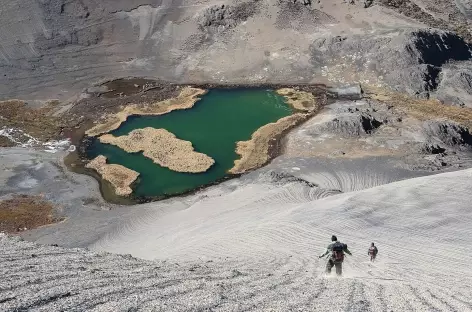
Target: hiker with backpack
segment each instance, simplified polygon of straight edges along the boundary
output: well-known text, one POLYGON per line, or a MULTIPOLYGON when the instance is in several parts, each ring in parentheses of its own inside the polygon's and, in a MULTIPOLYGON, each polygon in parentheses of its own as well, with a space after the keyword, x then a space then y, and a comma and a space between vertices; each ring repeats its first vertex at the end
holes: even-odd
POLYGON ((378 252, 378 250, 376 246, 375 246, 373 242, 372 241, 370 248, 368 250, 368 255, 370 256, 370 260, 372 263, 375 259, 378 252))
POLYGON ((326 266, 326 274, 330 274, 334 265, 336 268, 336 274, 340 277, 342 274, 342 264, 344 260, 344 252, 352 256, 351 252, 348 250, 347 245, 342 243, 338 241, 336 236, 334 234, 331 239, 332 243, 328 246, 326 252, 318 258, 322 258, 330 253, 331 255, 326 266))

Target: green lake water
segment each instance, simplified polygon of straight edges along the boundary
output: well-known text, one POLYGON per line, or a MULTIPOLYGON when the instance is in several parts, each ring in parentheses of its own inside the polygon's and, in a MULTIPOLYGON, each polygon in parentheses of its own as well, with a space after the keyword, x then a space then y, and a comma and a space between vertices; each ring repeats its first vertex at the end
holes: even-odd
POLYGON ((110 133, 116 136, 125 135, 135 129, 148 127, 163 128, 175 134, 178 138, 192 142, 194 149, 211 157, 215 160, 215 164, 206 172, 196 174, 176 172, 156 164, 150 159, 145 157, 140 153, 130 154, 115 146, 101 143, 96 139, 88 150, 88 157, 93 158, 101 154, 108 158, 108 163, 119 164, 136 171, 140 173, 140 177, 134 187, 134 195, 149 197, 180 194, 211 183, 228 176, 227 172, 239 157, 235 152, 236 142, 248 140, 255 131, 262 126, 275 121, 292 113, 284 98, 271 90, 255 89, 212 89, 192 108, 185 110, 177 110, 161 116, 132 116, 116 130, 110 133))

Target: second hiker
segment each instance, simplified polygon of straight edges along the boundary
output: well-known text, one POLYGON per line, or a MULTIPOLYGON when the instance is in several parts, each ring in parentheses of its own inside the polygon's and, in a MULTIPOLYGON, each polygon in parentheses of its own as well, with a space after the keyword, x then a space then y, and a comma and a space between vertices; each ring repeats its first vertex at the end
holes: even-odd
POLYGON ((374 261, 378 252, 378 250, 376 246, 375 246, 373 242, 372 242, 370 247, 368 251, 368 255, 370 255, 370 261, 374 261))
POLYGON ((330 274, 334 265, 336 268, 336 273, 338 276, 342 275, 342 264, 344 260, 344 252, 352 256, 351 252, 348 250, 347 245, 342 243, 338 241, 336 236, 334 234, 331 239, 332 243, 328 246, 326 252, 318 257, 321 258, 331 253, 331 255, 326 266, 326 274, 330 274))

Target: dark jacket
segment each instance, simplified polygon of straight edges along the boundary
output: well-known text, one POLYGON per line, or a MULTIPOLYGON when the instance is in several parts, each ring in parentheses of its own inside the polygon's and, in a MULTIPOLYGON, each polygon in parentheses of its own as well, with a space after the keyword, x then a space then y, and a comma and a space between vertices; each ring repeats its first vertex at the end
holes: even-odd
MULTIPOLYGON (((332 253, 332 251, 334 244, 339 243, 339 241, 335 241, 337 242, 334 242, 329 245, 328 245, 327 249, 324 254, 320 255, 319 258, 321 258, 327 255, 328 254, 332 253)), ((349 251, 347 247, 344 250, 344 252, 352 256, 351 252, 349 251)))

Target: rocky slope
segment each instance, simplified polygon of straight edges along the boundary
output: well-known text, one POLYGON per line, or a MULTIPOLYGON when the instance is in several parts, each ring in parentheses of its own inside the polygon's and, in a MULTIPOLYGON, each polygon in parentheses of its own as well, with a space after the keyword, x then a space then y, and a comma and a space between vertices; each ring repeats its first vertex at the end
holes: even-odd
POLYGON ((468 43, 454 33, 434 30, 407 31, 403 30, 371 35, 340 36, 318 39, 311 45, 312 60, 315 66, 323 68, 326 75, 339 82, 346 80, 358 80, 365 84, 375 84, 415 96, 428 97, 440 88, 439 95, 445 99, 448 92, 447 85, 451 84, 460 79, 464 81, 457 87, 466 93, 470 91, 466 78, 459 78, 469 73, 469 62, 460 62, 469 60, 472 54, 468 43), (451 77, 447 74, 442 75, 443 66, 454 61, 460 72, 451 77))
POLYGON ((0 78, 0 99, 16 97, 35 100, 55 98, 74 100, 82 90, 97 82, 123 76, 148 76, 178 82, 247 83, 256 82, 325 82, 329 83, 360 82, 388 87, 415 95, 437 97, 450 104, 468 105, 469 88, 466 77, 471 75, 470 58, 468 20, 471 5, 466 1, 399 0, 391 1, 274 1, 225 1, 207 0, 196 3, 188 0, 170 1, 135 0, 131 1, 92 0, 82 1, 67 1, 63 0, 41 1, 11 0, 0 13, 0 25, 5 31, 0 34, 0 68, 4 74, 0 78), (453 87, 461 80, 461 91, 453 87))
POLYGON ((148 261, 96 251, 39 245, 1 236, 0 241, 2 265, 0 269, 0 310, 5 311, 85 311, 202 311, 268 311, 307 310, 332 311, 334 306, 343 311, 466 311, 472 309, 472 272, 464 262, 468 257, 468 243, 470 239, 471 218, 469 189, 472 172, 468 170, 396 183, 369 190, 314 200, 304 196, 293 187, 275 188, 256 204, 248 205, 249 193, 238 190, 233 195, 240 199, 237 209, 223 205, 202 205, 173 214, 151 213, 141 220, 131 219, 130 225, 97 244, 94 248, 119 251, 167 261, 148 261), (318 259, 333 232, 350 247, 354 257, 346 259, 343 278, 339 279, 323 276, 324 261, 318 259), (366 250, 372 239, 376 242, 380 250, 378 261, 372 264, 367 260, 366 250), (148 241, 132 242, 140 227, 163 235, 147 235, 148 241), (118 250, 118 241, 129 245, 118 250), (280 196, 289 191, 291 196, 280 196), (436 237, 432 245, 430 237, 436 237))

